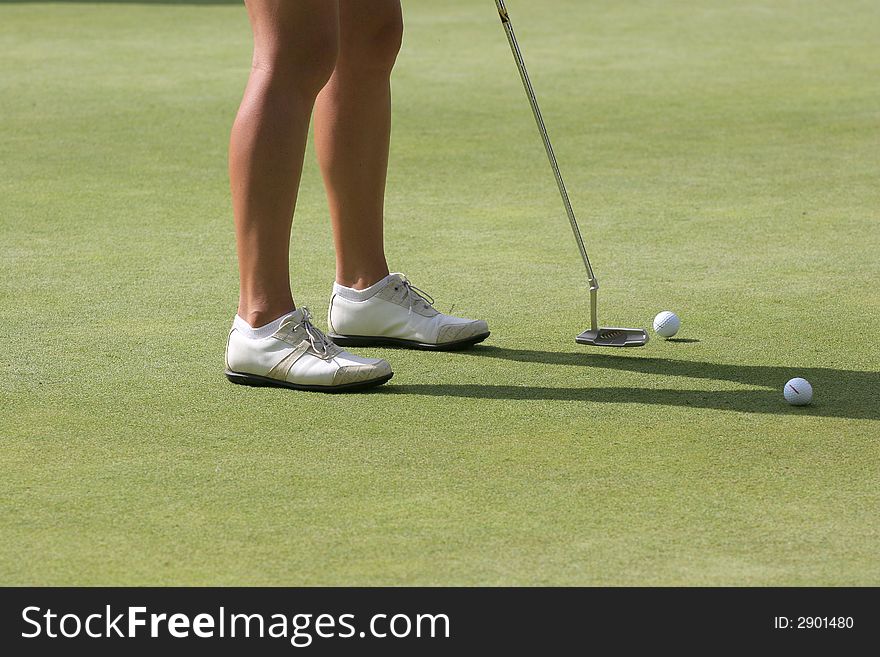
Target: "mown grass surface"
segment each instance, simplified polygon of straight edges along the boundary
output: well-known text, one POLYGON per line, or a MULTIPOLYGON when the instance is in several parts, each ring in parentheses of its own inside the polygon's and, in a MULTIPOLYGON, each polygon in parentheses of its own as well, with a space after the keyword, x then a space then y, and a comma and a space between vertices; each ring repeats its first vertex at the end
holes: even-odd
MULTIPOLYGON (((393 362, 396 378, 372 395, 324 396, 230 386, 222 376, 222 353, 238 290, 224 157, 228 132, 248 72, 250 35, 242 6, 0 3, 0 327, 0 447, 0 582, 7 584, 880 584, 880 376, 878 372, 880 168, 880 10, 875 2, 514 2, 509 6, 600 278, 603 319, 611 324, 644 325, 662 308, 681 313, 685 342, 653 341, 641 351, 601 352, 572 342, 588 321, 584 277, 492 2, 406 3, 407 37, 395 76, 395 129, 389 185, 387 238, 390 262, 438 298, 438 308, 487 318, 494 333, 484 346, 454 355, 367 349, 393 362), (782 384, 796 374, 813 381, 815 405, 795 410, 782 402, 782 384)), ((321 185, 310 154, 297 217, 291 266, 298 302, 324 314, 333 276, 332 248, 321 185)))

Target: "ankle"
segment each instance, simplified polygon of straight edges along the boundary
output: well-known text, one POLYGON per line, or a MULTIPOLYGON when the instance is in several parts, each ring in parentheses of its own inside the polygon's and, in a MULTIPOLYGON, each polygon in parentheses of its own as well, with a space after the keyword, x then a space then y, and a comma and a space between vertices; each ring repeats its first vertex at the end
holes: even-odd
POLYGON ((238 316, 242 318, 249 326, 255 329, 262 327, 295 310, 295 305, 291 304, 277 307, 277 308, 245 308, 240 305, 238 311, 238 316))
POLYGON ((337 271, 336 279, 336 283, 342 286, 358 290, 363 290, 370 287, 388 276, 390 272, 387 266, 356 273, 337 271))

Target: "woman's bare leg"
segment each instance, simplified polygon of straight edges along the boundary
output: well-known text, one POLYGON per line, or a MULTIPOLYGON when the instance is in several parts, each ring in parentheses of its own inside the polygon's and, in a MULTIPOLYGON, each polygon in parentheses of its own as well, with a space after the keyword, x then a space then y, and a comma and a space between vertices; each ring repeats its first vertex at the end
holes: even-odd
MULTIPOLYGON (((232 130, 229 153, 229 166, 240 275, 240 294, 238 314, 253 327, 261 326, 294 309, 289 277, 290 232, 301 174, 310 118, 316 97, 334 70, 338 44, 338 6, 336 0, 245 0, 254 33, 253 66, 241 106, 232 130)), ((373 1, 362 4, 372 7, 373 1)))
POLYGON ((401 44, 403 25, 399 0, 338 0, 340 41, 337 62, 331 78, 319 96, 315 108, 315 142, 329 203, 336 253, 336 282, 362 290, 389 274, 384 252, 383 237, 384 199, 391 126, 391 100, 390 75, 401 44))

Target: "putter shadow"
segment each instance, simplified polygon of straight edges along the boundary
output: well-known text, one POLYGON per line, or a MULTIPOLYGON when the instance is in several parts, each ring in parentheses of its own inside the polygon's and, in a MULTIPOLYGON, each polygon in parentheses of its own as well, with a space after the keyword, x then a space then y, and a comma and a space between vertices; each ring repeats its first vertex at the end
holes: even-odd
POLYGON ((675 376, 714 381, 727 381, 764 388, 760 390, 715 391, 618 387, 590 388, 588 384, 583 387, 561 388, 546 387, 438 384, 412 385, 391 385, 387 389, 397 394, 413 394, 491 399, 580 401, 606 403, 639 403, 789 415, 800 415, 880 420, 880 406, 875 399, 880 386, 880 372, 863 371, 829 368, 791 368, 787 367, 742 365, 583 352, 556 352, 510 349, 491 346, 478 346, 464 353, 471 356, 497 358, 512 361, 609 369, 661 376, 675 376), (796 408, 784 403, 781 392, 785 382, 793 376, 802 376, 810 380, 816 390, 816 402, 811 406, 796 408))
POLYGON ((631 387, 573 388, 560 387, 460 384, 393 384, 382 389, 384 394, 419 395, 441 397, 454 397, 493 400, 520 400, 567 401, 624 404, 645 404, 793 416, 807 416, 878 420, 880 416, 876 409, 867 406, 841 405, 837 400, 823 399, 810 406, 800 407, 788 406, 782 399, 781 392, 762 390, 714 391, 635 388, 631 387))

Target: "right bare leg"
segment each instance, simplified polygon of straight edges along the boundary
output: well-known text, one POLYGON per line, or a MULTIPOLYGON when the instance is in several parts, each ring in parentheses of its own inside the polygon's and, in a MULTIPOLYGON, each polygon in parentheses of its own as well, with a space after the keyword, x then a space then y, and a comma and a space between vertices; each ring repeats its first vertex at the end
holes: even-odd
POLYGON ((239 315, 253 327, 259 327, 294 309, 289 277, 290 233, 302 168, 310 118, 316 98, 334 70, 338 48, 338 3, 334 0, 245 0, 254 34, 253 64, 246 91, 232 130, 229 153, 229 164, 240 278, 239 315))

